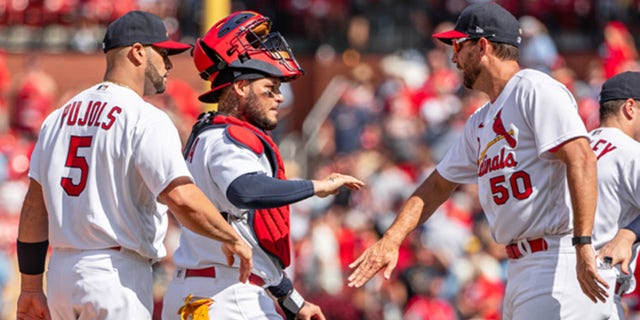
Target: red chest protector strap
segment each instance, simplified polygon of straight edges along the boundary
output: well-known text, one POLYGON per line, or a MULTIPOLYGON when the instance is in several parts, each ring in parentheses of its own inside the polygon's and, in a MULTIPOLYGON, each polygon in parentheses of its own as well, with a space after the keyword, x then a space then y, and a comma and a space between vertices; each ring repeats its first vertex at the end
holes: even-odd
MULTIPOLYGON (((190 149, 193 142, 199 133, 209 128, 226 126, 227 136, 235 142, 248 148, 258 154, 265 152, 269 160, 276 178, 286 180, 286 176, 282 159, 278 149, 271 137, 259 129, 244 121, 218 113, 209 112, 201 117, 200 121, 195 125, 187 142, 185 151, 190 149), (199 125, 202 121, 206 123, 199 125)), ((251 210, 249 220, 252 225, 252 229, 261 248, 271 255, 273 259, 283 268, 289 266, 291 261, 290 246, 290 218, 289 205, 275 208, 251 210)))

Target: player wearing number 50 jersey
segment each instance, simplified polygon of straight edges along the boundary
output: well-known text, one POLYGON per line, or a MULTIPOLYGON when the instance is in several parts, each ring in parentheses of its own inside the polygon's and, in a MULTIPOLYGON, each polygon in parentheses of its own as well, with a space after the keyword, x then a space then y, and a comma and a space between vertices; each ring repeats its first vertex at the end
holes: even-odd
POLYGON ((392 225, 383 237, 350 265, 357 268, 349 278, 350 286, 361 286, 380 269, 386 266, 385 276, 389 277, 395 265, 402 240, 437 209, 460 183, 478 183, 480 201, 495 240, 505 245, 509 259, 506 293, 503 308, 503 319, 608 319, 613 308, 612 295, 615 274, 610 270, 598 270, 591 239, 597 195, 596 176, 596 160, 590 148, 585 127, 578 115, 576 103, 570 92, 561 84, 542 72, 521 68, 518 64, 518 48, 521 38, 518 22, 509 12, 495 3, 472 4, 463 10, 453 30, 433 35, 438 39, 454 47, 453 61, 463 73, 463 82, 466 87, 487 93, 490 101, 475 112, 467 122, 463 133, 434 171, 406 202, 392 225))
POLYGON ((183 224, 199 234, 224 242, 222 248, 230 259, 233 252, 241 256, 241 282, 248 278, 251 267, 251 250, 225 221, 217 210, 194 184, 181 154, 181 145, 177 130, 167 115, 142 99, 143 95, 162 93, 171 64, 168 56, 188 50, 191 45, 170 41, 160 17, 140 11, 132 11, 110 24, 104 39, 107 67, 103 82, 81 92, 47 117, 43 125, 31 159, 30 183, 21 214, 17 245, 21 282, 17 319, 151 319, 153 301, 151 264, 167 254, 163 244, 167 224, 167 206, 183 224), (43 275, 48 244, 53 248, 47 273, 47 296, 43 292, 43 275))

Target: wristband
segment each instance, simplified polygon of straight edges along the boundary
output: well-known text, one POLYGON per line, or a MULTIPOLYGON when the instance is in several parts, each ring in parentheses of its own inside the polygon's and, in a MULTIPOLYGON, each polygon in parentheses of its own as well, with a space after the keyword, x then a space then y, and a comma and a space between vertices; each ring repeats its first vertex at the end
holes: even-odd
POLYGON ((574 236, 572 239, 572 244, 573 246, 585 244, 590 244, 592 243, 592 239, 591 236, 574 236))
POLYGON ((286 319, 295 319, 297 315, 304 305, 305 301, 303 297, 297 292, 294 288, 290 293, 285 296, 284 298, 278 299, 279 304, 285 313, 286 319))
POLYGON ((284 275, 281 281, 278 285, 268 287, 267 290, 277 299, 279 299, 285 296, 290 292, 293 290, 293 285, 290 279, 285 276, 284 275))
POLYGON ((36 275, 44 273, 46 256, 49 243, 48 239, 42 242, 32 243, 27 243, 17 240, 17 246, 16 244, 19 269, 20 273, 30 275, 36 275))

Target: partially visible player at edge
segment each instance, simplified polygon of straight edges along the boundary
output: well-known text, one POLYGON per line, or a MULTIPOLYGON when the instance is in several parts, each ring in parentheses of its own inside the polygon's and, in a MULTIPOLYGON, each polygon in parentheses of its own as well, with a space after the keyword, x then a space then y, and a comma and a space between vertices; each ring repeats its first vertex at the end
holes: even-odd
POLYGON ((289 204, 314 196, 324 197, 337 193, 341 187, 360 189, 365 183, 351 176, 333 173, 320 180, 287 179, 284 163, 278 147, 269 134, 278 124, 278 108, 285 98, 280 90, 282 82, 291 81, 302 75, 302 70, 283 36, 271 29, 271 19, 256 12, 239 10, 216 22, 202 38, 197 39, 193 54, 195 64, 202 78, 210 82, 212 88, 198 98, 203 102, 217 102, 217 112, 211 111, 203 114, 193 128, 185 147, 185 157, 196 183, 219 209, 226 215, 229 222, 252 247, 254 266, 248 283, 233 281, 238 272, 237 266, 226 267, 224 257, 215 249, 218 244, 182 228, 179 246, 173 256, 177 271, 165 294, 163 302, 163 319, 214 319, 218 320, 281 319, 273 301, 275 297, 287 319, 325 319, 320 307, 306 300, 297 292, 284 270, 291 264, 290 228, 289 204))
POLYGON ((598 257, 620 271, 615 288, 615 302, 619 319, 625 319, 625 307, 621 298, 623 294, 634 290, 636 285, 633 274, 636 263, 640 230, 640 142, 636 139, 640 139, 640 72, 624 72, 610 78, 603 84, 599 100, 600 126, 590 132, 591 146, 598 160, 597 167, 599 196, 597 206, 597 212, 594 227, 594 246, 598 251, 598 257))
POLYGON ((43 124, 31 160, 29 188, 22 208, 17 243, 21 288, 17 309, 17 319, 151 319, 153 304, 152 279, 152 263, 167 255, 163 242, 167 226, 167 206, 181 223, 199 234, 223 242, 222 248, 230 265, 236 253, 241 259, 240 281, 247 281, 252 266, 251 249, 226 222, 215 207, 195 185, 181 154, 181 144, 177 130, 168 115, 143 100, 142 96, 164 92, 166 79, 172 66, 169 56, 188 50, 192 46, 170 40, 162 20, 153 14, 132 10, 109 25, 103 43, 106 60, 104 81, 81 92, 47 117, 43 124), (47 272, 47 296, 43 291, 43 275, 48 244, 53 248, 47 272))
POLYGON ((518 60, 521 31, 516 17, 494 2, 468 5, 461 13, 453 30, 435 34, 435 38, 454 47, 452 61, 463 72, 463 86, 486 93, 490 101, 480 108, 468 119, 462 135, 431 174, 404 204, 395 220, 384 236, 370 247, 349 266, 356 269, 348 278, 349 286, 360 287, 384 267, 384 277, 389 278, 397 262, 400 244, 415 228, 425 222, 459 184, 478 183, 479 199, 488 221, 493 238, 505 246, 509 257, 507 284, 503 309, 503 319, 608 319, 613 307, 612 297, 616 272, 599 268, 591 241, 597 197, 596 158, 590 147, 586 130, 578 114, 575 100, 564 86, 542 72, 520 68, 518 60))

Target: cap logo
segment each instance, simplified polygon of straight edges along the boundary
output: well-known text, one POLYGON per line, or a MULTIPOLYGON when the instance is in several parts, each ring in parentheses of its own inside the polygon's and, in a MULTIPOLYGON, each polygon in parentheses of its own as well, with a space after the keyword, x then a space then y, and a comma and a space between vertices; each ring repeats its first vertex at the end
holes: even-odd
POLYGON ((477 26, 475 28, 475 33, 484 33, 484 31, 481 27, 477 26))

